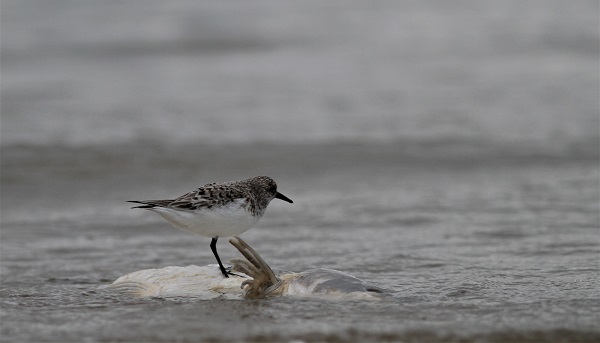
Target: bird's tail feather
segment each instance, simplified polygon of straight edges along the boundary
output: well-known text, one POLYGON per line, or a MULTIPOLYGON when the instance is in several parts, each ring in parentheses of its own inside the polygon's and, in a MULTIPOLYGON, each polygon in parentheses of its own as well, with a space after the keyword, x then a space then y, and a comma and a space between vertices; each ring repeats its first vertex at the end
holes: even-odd
POLYGON ((148 209, 156 207, 167 207, 174 200, 147 200, 143 201, 126 201, 132 203, 141 204, 141 206, 135 206, 131 208, 133 209, 139 208, 144 209, 148 209))

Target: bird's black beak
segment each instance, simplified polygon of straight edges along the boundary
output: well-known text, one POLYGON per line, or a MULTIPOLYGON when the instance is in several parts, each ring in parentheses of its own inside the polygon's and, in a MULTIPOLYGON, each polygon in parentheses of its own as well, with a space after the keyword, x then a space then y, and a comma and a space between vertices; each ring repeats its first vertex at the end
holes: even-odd
POLYGON ((282 194, 278 192, 276 192, 276 194, 275 198, 285 201, 289 203, 293 203, 293 201, 282 194))

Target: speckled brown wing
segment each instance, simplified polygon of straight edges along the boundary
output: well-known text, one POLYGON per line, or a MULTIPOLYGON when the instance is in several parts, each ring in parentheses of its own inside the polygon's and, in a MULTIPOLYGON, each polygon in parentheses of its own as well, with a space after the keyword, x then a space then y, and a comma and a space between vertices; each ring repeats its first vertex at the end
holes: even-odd
POLYGON ((190 210, 196 210, 202 208, 211 208, 214 206, 221 206, 240 198, 246 198, 243 189, 239 188, 231 187, 231 185, 217 184, 209 184, 183 195, 172 201, 167 207, 190 210))

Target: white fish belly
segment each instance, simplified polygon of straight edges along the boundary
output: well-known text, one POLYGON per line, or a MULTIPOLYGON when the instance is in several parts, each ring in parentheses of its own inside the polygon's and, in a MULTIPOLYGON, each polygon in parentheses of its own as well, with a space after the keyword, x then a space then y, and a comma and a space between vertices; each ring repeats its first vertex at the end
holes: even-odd
POLYGON ((239 199, 225 206, 215 207, 208 209, 202 209, 191 211, 157 207, 150 210, 159 214, 170 223, 177 228, 195 233, 203 236, 212 237, 227 237, 241 234, 254 226, 261 217, 255 217, 249 212, 244 209, 244 199, 239 199))

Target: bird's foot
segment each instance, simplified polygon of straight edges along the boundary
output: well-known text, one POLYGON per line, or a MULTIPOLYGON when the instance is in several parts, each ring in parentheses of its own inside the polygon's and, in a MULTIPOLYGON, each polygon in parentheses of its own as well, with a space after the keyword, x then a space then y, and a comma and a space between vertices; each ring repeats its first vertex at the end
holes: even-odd
POLYGON ((233 271, 227 270, 232 268, 230 267, 229 266, 226 270, 223 266, 223 268, 220 267, 221 272, 222 274, 225 278, 229 278, 229 275, 240 277, 242 277, 243 276, 238 274, 231 272, 233 271))

